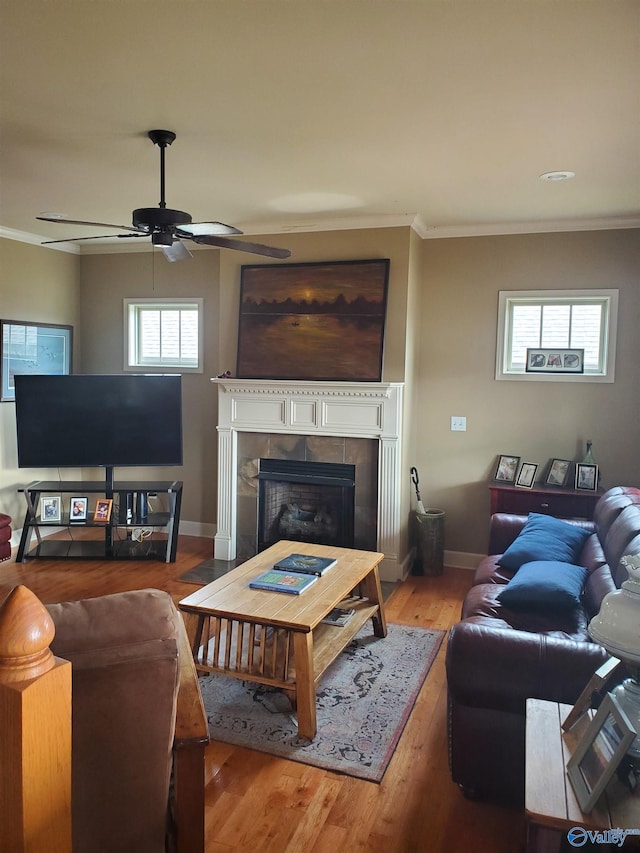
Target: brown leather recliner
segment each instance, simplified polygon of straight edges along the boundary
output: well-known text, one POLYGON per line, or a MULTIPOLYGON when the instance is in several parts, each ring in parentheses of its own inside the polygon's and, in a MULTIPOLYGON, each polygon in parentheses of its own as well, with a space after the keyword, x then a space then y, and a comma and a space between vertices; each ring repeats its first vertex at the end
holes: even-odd
POLYGON ((25 587, 17 587, 0 601, 1 687, 4 733, 25 748, 27 765, 19 751, 7 756, 1 786, 0 809, 9 825, 0 826, 0 849, 4 850, 7 837, 27 839, 29 849, 63 849, 70 825, 73 853, 197 853, 204 850, 204 752, 208 739, 207 723, 195 669, 182 618, 168 593, 150 588, 45 606, 25 587), (40 800, 32 774, 21 776, 21 767, 38 768, 58 787, 45 802, 40 800), (27 813, 13 818, 7 811, 12 803, 28 803, 27 813), (57 671, 69 671, 70 678, 51 679, 57 671), (50 704, 34 701, 46 696, 50 704), (38 691, 39 680, 47 685, 38 691))
POLYGON ((640 553, 640 490, 630 487, 615 487, 604 494, 596 506, 594 522, 570 521, 593 532, 584 544, 578 563, 589 571, 580 607, 570 612, 531 612, 509 609, 496 598, 514 574, 496 563, 524 526, 527 516, 496 514, 491 518, 489 556, 480 563, 474 575, 473 585, 463 602, 461 620, 450 631, 446 655, 449 756, 452 777, 466 795, 522 804, 524 796, 525 722, 526 698, 536 698, 572 704, 608 653, 590 639, 586 629, 606 594, 622 584, 628 575, 619 561, 623 555, 640 553))

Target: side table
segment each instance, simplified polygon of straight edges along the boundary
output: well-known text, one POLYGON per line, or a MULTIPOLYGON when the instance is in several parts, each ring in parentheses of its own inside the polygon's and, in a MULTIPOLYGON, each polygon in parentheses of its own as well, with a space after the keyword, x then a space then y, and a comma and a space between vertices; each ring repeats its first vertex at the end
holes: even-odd
MULTIPOLYGON (((534 699, 527 699, 526 711, 525 810, 527 822, 527 853, 557 853, 570 828, 578 827, 601 832, 612 828, 629 829, 640 829, 640 794, 631 792, 614 776, 590 815, 581 811, 566 772, 566 765, 588 723, 587 715, 569 732, 563 732, 561 726, 572 706, 534 699)), ((624 846, 639 840, 640 836, 629 836, 624 846)))
POLYGON ((594 508, 603 492, 549 487, 537 485, 530 489, 497 483, 493 483, 489 486, 491 501, 491 514, 498 512, 525 514, 532 512, 552 515, 561 518, 583 518, 592 521, 594 508))

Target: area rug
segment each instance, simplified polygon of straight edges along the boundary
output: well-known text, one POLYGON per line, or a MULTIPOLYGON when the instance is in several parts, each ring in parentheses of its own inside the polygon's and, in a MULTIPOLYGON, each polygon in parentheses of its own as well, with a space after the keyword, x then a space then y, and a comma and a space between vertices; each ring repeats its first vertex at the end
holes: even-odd
POLYGON ((444 631, 389 624, 387 638, 375 638, 368 623, 325 673, 317 688, 317 734, 313 741, 298 737, 295 717, 285 693, 254 683, 217 675, 201 677, 200 683, 212 739, 265 752, 282 757, 375 782, 380 782, 396 747, 414 704, 442 642, 444 631))

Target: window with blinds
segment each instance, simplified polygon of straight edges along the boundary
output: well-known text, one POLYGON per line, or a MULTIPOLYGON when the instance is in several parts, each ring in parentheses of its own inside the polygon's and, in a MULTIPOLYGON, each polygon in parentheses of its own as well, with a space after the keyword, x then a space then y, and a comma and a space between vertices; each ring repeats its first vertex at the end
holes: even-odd
POLYGON ((542 380, 565 381, 614 381, 615 337, 618 290, 600 290, 596 291, 571 291, 499 292, 499 304, 496 379, 516 378, 538 381, 542 380), (584 348, 584 374, 530 375, 525 372, 527 348, 554 348, 584 348))
POLYGON ((125 299, 125 338, 127 345, 125 369, 169 368, 184 371, 202 371, 202 299, 176 300, 161 300, 125 299))

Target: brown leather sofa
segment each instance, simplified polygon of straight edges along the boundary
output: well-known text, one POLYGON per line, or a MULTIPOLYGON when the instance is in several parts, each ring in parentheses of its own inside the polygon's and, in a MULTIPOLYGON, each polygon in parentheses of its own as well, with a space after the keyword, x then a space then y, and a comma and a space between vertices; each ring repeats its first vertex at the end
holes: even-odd
POLYGON ((489 555, 477 567, 472 586, 463 602, 461 620, 451 629, 446 654, 449 756, 451 776, 467 796, 522 804, 524 795, 525 707, 528 697, 573 704, 594 672, 607 656, 603 647, 591 641, 587 631, 589 620, 598 612, 604 595, 621 585, 628 575, 619 560, 626 554, 640 554, 640 489, 616 486, 605 493, 596 506, 593 523, 575 520, 568 523, 590 530, 576 563, 587 568, 587 577, 579 605, 569 610, 507 608, 497 597, 517 572, 502 568, 497 562, 523 529, 528 516, 495 513, 490 522, 489 555))

